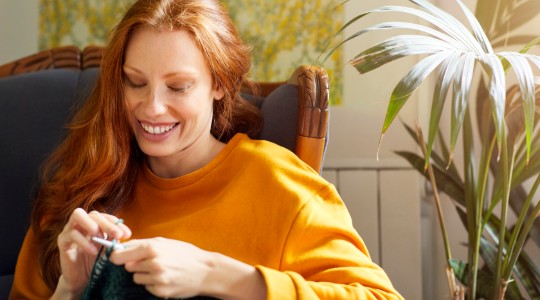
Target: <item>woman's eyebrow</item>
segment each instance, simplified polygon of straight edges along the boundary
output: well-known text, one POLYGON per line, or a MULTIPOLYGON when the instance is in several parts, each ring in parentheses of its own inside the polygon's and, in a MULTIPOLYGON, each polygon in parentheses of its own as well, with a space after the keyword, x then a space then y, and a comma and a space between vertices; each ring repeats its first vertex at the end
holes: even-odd
POLYGON ((191 69, 187 68, 183 70, 169 72, 164 75, 163 78, 182 77, 193 77, 197 75, 199 73, 195 70, 193 70, 191 69))
POLYGON ((122 68, 124 72, 129 71, 131 71, 139 74, 143 74, 144 73, 140 70, 134 67, 124 64, 122 68))
MULTIPOLYGON (((189 68, 185 68, 185 69, 174 71, 169 72, 164 75, 163 74, 163 78, 182 77, 193 77, 198 75, 198 74, 197 70, 189 68)), ((144 72, 135 67, 128 65, 124 65, 123 67, 123 71, 127 73, 131 73, 132 72, 138 74, 144 75, 144 72)))

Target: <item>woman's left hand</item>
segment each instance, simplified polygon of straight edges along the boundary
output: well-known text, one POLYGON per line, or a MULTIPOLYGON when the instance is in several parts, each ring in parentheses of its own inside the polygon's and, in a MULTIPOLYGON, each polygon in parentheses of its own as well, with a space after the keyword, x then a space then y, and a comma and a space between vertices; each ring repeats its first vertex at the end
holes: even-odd
POLYGON ((127 249, 113 251, 110 261, 118 265, 125 265, 126 270, 134 274, 134 282, 145 286, 148 291, 156 296, 165 298, 178 297, 185 298, 203 294, 206 285, 205 281, 209 276, 212 269, 213 253, 201 249, 191 244, 180 241, 162 238, 151 238, 153 239, 132 240, 123 244, 127 249))
POLYGON ((126 248, 122 250, 114 250, 109 260, 116 265, 125 265, 126 271, 134 273, 134 282, 145 286, 148 291, 157 297, 166 298, 186 298, 201 295, 225 299, 266 299, 266 285, 262 276, 255 267, 219 253, 206 251, 186 242, 163 238, 153 238, 149 239, 133 240, 124 243, 126 248))

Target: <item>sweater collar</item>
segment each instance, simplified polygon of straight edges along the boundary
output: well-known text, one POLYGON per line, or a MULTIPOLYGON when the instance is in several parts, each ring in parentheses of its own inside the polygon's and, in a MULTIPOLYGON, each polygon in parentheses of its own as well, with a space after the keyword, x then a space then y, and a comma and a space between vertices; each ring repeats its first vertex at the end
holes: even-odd
POLYGON ((158 189, 176 189, 190 185, 200 180, 217 168, 222 163, 241 141, 248 138, 245 134, 237 133, 233 137, 225 146, 219 154, 207 164, 201 168, 188 174, 175 178, 163 178, 159 177, 152 172, 146 162, 142 167, 142 174, 145 180, 158 189))

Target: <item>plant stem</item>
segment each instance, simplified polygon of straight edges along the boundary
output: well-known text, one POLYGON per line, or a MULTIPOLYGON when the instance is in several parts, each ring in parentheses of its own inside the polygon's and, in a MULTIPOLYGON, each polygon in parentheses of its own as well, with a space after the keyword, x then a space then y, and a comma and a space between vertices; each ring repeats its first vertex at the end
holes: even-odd
MULTIPOLYGON (((474 230, 475 230, 474 238, 473 242, 470 246, 470 258, 471 270, 476 270, 478 269, 480 254, 480 242, 484 228, 484 224, 482 221, 485 196, 491 158, 495 147, 496 137, 494 133, 491 139, 486 135, 485 140, 481 145, 487 145, 489 140, 489 147, 483 147, 483 151, 479 169, 478 189, 477 201, 475 218, 476 222, 474 230)), ((475 272, 474 276, 476 276, 475 272)))
MULTIPOLYGON (((438 190, 432 166, 430 160, 428 160, 427 165, 427 170, 429 179, 432 186, 435 205, 437 213, 439 224, 443 240, 445 250, 446 260, 446 271, 450 292, 453 300, 458 290, 454 274, 450 265, 450 261, 452 258, 451 251, 447 234, 446 226, 442 209, 438 190)), ((425 158, 427 151, 423 136, 422 131, 417 121, 416 132, 418 141, 422 151, 425 158)))
POLYGON ((475 156, 474 149, 474 139, 471 132, 473 132, 470 113, 470 109, 466 108, 463 124, 463 145, 464 167, 465 201, 467 216, 466 214, 467 222, 468 240, 469 244, 468 251, 469 266, 468 299, 472 300, 476 299, 476 291, 478 270, 479 250, 479 242, 480 237, 476 236, 482 232, 478 230, 481 225, 481 209, 478 205, 476 190, 475 189, 477 186, 475 178, 475 165, 474 160, 475 156))
POLYGON ((497 295, 495 299, 500 300, 504 300, 504 298, 508 284, 509 283, 505 280, 500 279, 502 280, 499 281, 500 287, 496 290, 497 294, 497 295))
POLYGON ((512 256, 508 262, 506 271, 503 275, 503 279, 507 281, 509 280, 512 270, 518 259, 529 232, 533 225, 536 218, 540 218, 540 202, 539 200, 529 216, 525 222, 525 224, 521 230, 518 238, 516 242, 515 249, 512 254, 512 256))
POLYGON ((536 192, 540 184, 540 173, 536 179, 532 187, 522 208, 513 230, 508 246, 507 253, 504 264, 507 268, 503 271, 502 278, 508 280, 512 272, 513 266, 515 262, 514 258, 518 258, 521 249, 517 243, 518 236, 522 234, 523 228, 523 224, 525 221, 527 213, 532 202, 532 199, 536 192))
MULTIPOLYGON (((510 190, 513 167, 515 157, 513 149, 507 143, 506 137, 507 132, 503 129, 502 154, 502 160, 501 162, 503 170, 503 195, 500 220, 499 234, 496 275, 495 280, 496 287, 495 291, 499 293, 506 291, 506 280, 501 279, 506 267, 503 258, 505 250, 505 237, 510 190)), ((504 294, 499 296, 504 297, 504 294)))

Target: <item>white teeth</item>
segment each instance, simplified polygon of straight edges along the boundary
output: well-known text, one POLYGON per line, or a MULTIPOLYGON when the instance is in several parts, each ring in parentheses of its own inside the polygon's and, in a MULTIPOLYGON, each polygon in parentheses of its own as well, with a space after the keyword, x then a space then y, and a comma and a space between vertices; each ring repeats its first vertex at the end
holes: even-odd
POLYGON ((151 134, 161 134, 166 132, 170 130, 175 127, 176 124, 169 125, 165 126, 152 126, 147 124, 141 123, 141 125, 145 131, 151 134))

